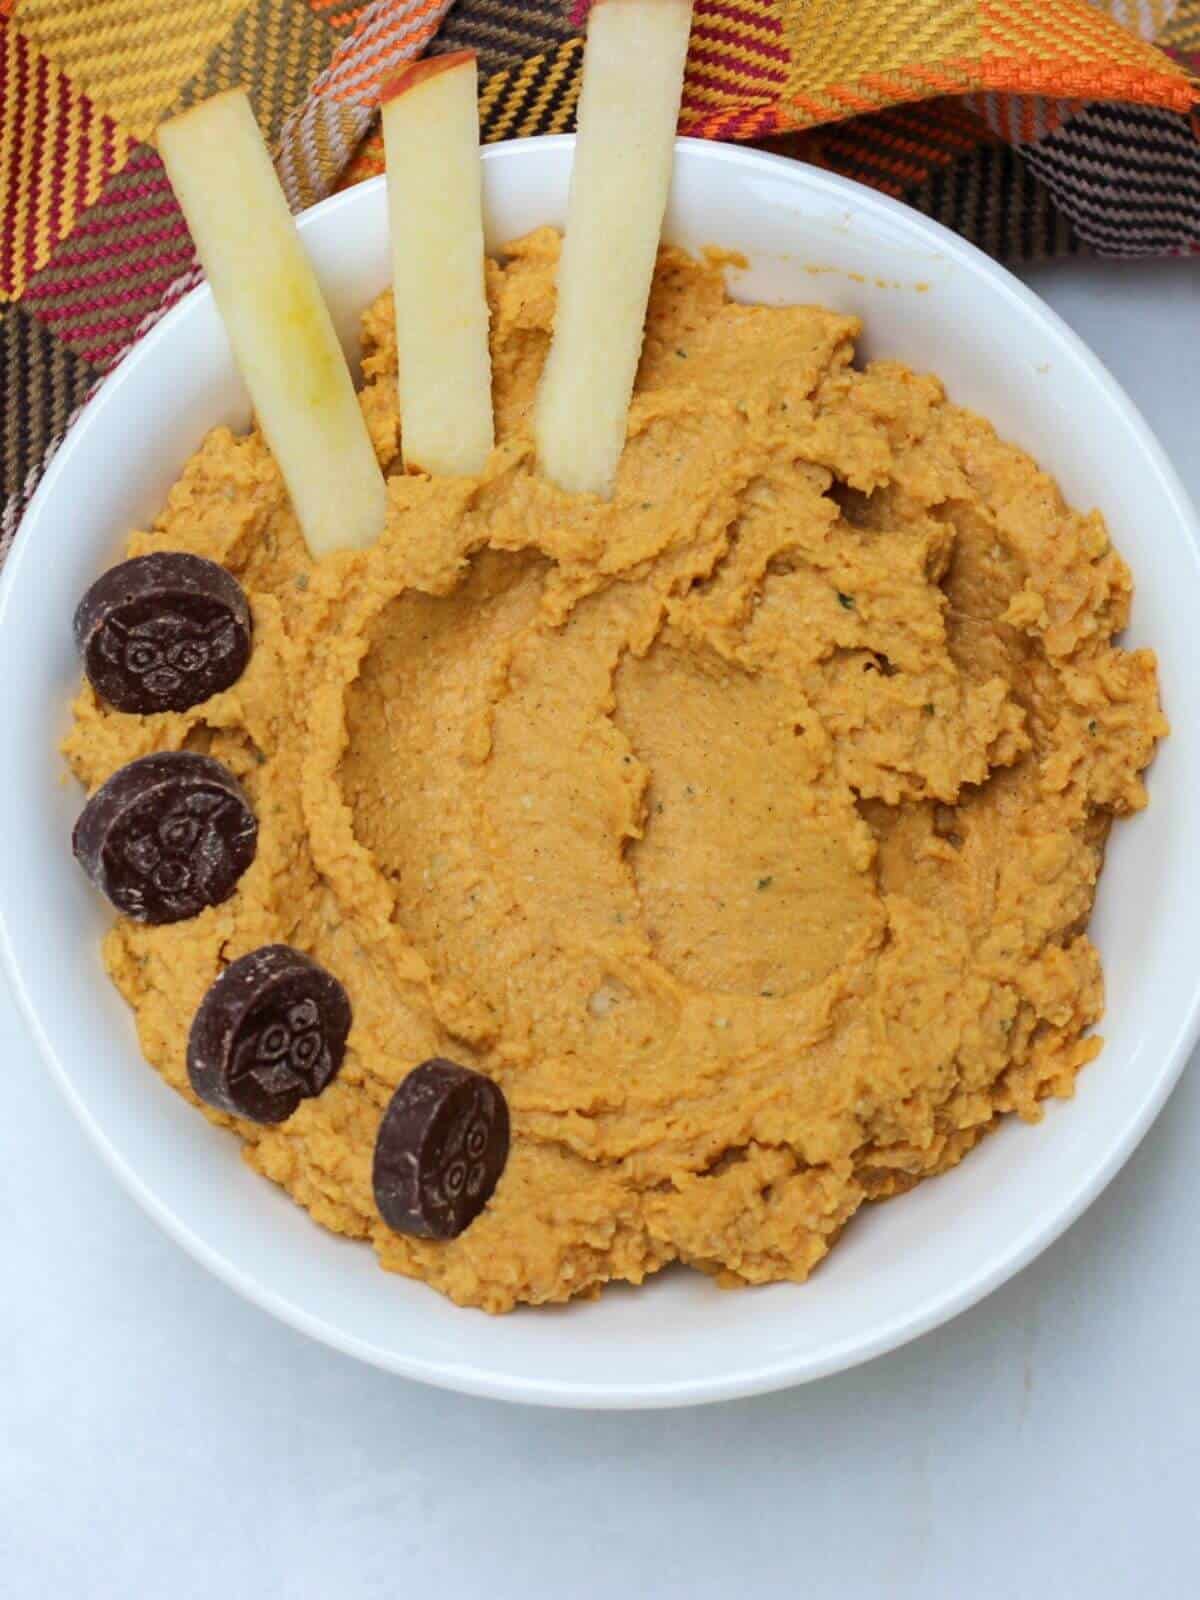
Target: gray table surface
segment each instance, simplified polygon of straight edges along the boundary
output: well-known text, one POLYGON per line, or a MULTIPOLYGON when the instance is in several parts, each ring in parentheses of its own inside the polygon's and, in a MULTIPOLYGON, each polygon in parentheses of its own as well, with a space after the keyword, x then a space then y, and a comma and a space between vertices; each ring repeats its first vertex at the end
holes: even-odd
MULTIPOLYGON (((0 1593, 15 1600, 355 1599, 405 1595, 531 1597, 798 1595, 972 1600, 1149 1594, 1160 1600, 1200 1594, 1200 1203, 1191 1161, 1200 1143, 1200 1072, 1192 1070, 1125 1171, 1073 1229, 1016 1280, 949 1326, 860 1370, 777 1396, 687 1412, 592 1416, 527 1410, 434 1392, 360 1366, 278 1325, 208 1276, 155 1229, 103 1168, 41 1067, 7 994, 0 991, 0 1593)), ((1181 262, 1130 267, 1071 264, 1030 273, 1030 281, 1081 333, 1131 391, 1200 500, 1200 267, 1181 262)))

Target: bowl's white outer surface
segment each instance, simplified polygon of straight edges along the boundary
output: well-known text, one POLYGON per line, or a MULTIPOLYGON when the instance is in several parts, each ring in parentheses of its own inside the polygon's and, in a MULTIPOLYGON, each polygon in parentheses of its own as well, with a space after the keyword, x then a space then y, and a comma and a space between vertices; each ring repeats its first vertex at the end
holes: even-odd
MULTIPOLYGON (((0 940, 16 994, 46 1062, 102 1153, 137 1200, 197 1258, 260 1306, 338 1349, 415 1379, 509 1400, 587 1407, 663 1406, 729 1398, 819 1377, 893 1348, 979 1300, 1053 1240, 1114 1176, 1162 1106, 1196 1039, 1200 836, 1192 816, 1200 780, 1200 531, 1184 490, 1140 416, 1094 356, 1030 291, 958 237, 865 188, 788 161, 727 147, 680 141, 667 236, 694 249, 714 244, 745 252, 751 269, 732 275, 739 298, 779 302, 818 300, 867 318, 866 353, 893 355, 943 376, 953 397, 981 411, 1054 473, 1073 504, 1101 507, 1138 583, 1129 643, 1157 648, 1172 734, 1150 773, 1151 810, 1115 830, 1093 927, 1108 977, 1107 1045, 1070 1105, 1051 1104, 1040 1126, 1006 1125, 957 1169, 890 1206, 866 1209, 809 1284, 724 1294, 699 1275, 675 1270, 637 1292, 615 1287, 595 1302, 495 1319, 457 1308, 424 1287, 380 1272, 368 1247, 334 1239, 240 1161, 236 1141, 210 1126, 144 1066, 129 1013, 103 975, 98 942, 110 918, 72 860, 69 834, 82 799, 55 749, 78 676, 70 623, 79 594, 119 550, 127 528, 147 524, 207 428, 248 423, 247 405, 206 287, 174 308, 108 380, 59 450, 28 512, 0 584, 0 940)), ((301 219, 302 232, 348 346, 361 309, 388 281, 385 193, 380 179, 328 200, 301 219)), ((483 158, 490 246, 564 217, 573 141, 558 137, 490 147, 483 158)), ((48 1182, 59 1157, 45 1150, 48 1182)))

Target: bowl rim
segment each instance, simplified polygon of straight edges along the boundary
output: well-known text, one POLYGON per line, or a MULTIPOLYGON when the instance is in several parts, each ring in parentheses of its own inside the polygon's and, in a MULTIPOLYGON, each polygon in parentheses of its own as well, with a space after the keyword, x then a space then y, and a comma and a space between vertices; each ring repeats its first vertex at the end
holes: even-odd
MULTIPOLYGON (((849 1337, 815 1355, 794 1354, 768 1361, 750 1359, 708 1379, 614 1384, 520 1377, 471 1363, 408 1357, 358 1337, 266 1286, 198 1234, 138 1175, 85 1104, 48 1036, 25 985, 9 915, 0 902, 0 966, 43 1063, 100 1157, 145 1212, 194 1259, 256 1306, 314 1339, 384 1370, 441 1388, 512 1402, 584 1409, 640 1409, 711 1403, 768 1392, 824 1377, 885 1354, 955 1317, 999 1287, 1058 1238, 1105 1188, 1136 1148, 1165 1104, 1200 1036, 1200 984, 1195 989, 1170 1042, 1162 1051, 1136 1116, 1090 1161, 1070 1191, 1059 1195, 1043 1217, 956 1284, 859 1337, 849 1337)), ((1117 408, 1165 496, 1200 548, 1200 517, 1167 454, 1133 402, 1102 362, 1058 314, 1003 266, 941 224, 856 181, 778 155, 692 138, 679 138, 677 148, 704 152, 705 161, 783 171, 810 192, 902 220, 945 258, 985 277, 1077 360, 1117 408)), ((101 405, 109 404, 141 364, 152 361, 176 324, 210 289, 202 282, 172 306, 97 385, 55 451, 18 525, 0 580, 0 628, 33 542, 31 534, 101 405)), ((387 180, 382 175, 329 197, 296 218, 302 234, 314 219, 358 204, 387 180)), ((535 149, 573 147, 574 134, 508 140, 483 147, 482 162, 512 158, 535 149)))

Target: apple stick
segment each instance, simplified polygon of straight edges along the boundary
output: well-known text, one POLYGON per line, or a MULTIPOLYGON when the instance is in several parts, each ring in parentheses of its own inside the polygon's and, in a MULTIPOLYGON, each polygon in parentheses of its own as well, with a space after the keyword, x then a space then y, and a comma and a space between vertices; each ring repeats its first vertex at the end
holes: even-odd
POLYGON ((628 411, 643 340, 646 310, 669 186, 693 0, 597 0, 589 15, 565 237, 558 271, 555 328, 535 407, 534 429, 539 464, 547 477, 567 491, 611 495, 626 434, 628 411))
POLYGON ((234 89, 217 95, 163 124, 158 131, 158 149, 192 234, 261 430, 278 464, 311 552, 318 557, 338 548, 367 546, 382 532, 386 510, 385 487, 339 340, 244 90, 234 89))
POLYGON ((494 442, 487 299, 485 291, 476 59, 472 51, 424 59, 402 70, 385 85, 382 108, 391 238, 403 458, 407 471, 476 477, 483 471, 494 442))

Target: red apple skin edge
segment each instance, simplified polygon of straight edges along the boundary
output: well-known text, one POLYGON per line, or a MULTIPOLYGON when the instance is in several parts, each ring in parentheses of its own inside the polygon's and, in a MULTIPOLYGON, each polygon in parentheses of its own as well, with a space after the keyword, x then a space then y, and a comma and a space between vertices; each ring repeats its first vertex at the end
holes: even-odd
POLYGON ((423 58, 405 66, 385 80, 381 92, 379 103, 384 104, 443 72, 476 61, 476 52, 471 49, 443 55, 423 58))

